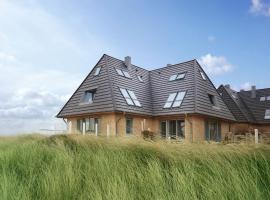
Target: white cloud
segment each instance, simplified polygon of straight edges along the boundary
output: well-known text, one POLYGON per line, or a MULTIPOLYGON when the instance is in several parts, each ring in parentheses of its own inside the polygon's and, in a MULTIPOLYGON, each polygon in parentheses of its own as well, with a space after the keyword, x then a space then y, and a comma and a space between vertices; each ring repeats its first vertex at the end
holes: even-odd
POLYGON ((205 54, 207 55, 201 56, 202 57, 198 60, 199 62, 207 73, 214 75, 219 75, 232 71, 233 67, 227 60, 225 57, 221 56, 214 56, 210 54, 205 54))
POLYGON ((270 3, 266 3, 265 1, 261 0, 251 0, 251 3, 250 12, 256 14, 260 14, 266 16, 270 16, 270 3))
POLYGON ((244 83, 240 85, 240 90, 250 90, 252 85, 251 83, 247 82, 244 83))

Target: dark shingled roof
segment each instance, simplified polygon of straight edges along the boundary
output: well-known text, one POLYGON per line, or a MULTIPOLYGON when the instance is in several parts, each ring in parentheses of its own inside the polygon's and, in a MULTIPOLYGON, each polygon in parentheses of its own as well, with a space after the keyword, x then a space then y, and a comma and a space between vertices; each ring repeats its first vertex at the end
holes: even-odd
POLYGON ((251 94, 251 90, 247 91, 243 91, 237 92, 233 90, 228 86, 224 86, 222 85, 218 88, 218 92, 223 94, 222 95, 223 101, 225 102, 237 121, 242 122, 247 122, 251 123, 260 124, 270 123, 270 119, 264 119, 265 115, 265 111, 266 109, 270 109, 270 100, 266 101, 260 101, 260 98, 270 96, 270 88, 264 89, 257 89, 256 92, 256 97, 252 98, 251 94))
POLYGON ((115 111, 113 112, 124 111, 130 113, 153 116, 157 116, 183 114, 201 114, 215 117, 234 121, 235 119, 229 110, 209 78, 196 60, 193 60, 177 64, 150 71, 134 65, 127 67, 123 61, 104 54, 96 65, 58 114, 57 117, 64 118, 72 116, 115 111), (165 109, 163 107, 170 93, 186 91, 185 97, 180 107, 165 109), (127 104, 119 89, 120 88, 125 88, 133 91, 143 107, 131 106, 127 104), (87 104, 83 105, 80 103, 85 91, 90 90, 96 87, 96 92, 93 104, 87 104), (185 78, 180 80, 169 81, 170 75, 186 72, 185 78), (124 70, 129 72, 131 79, 118 75, 115 68, 124 70), (215 96, 217 104, 216 107, 212 105, 209 99, 208 94, 215 96), (94 72, 97 67, 102 67, 99 76, 94 76, 94 72), (201 72, 205 74, 206 80, 202 79, 201 72), (138 76, 142 76, 143 82, 139 81, 138 76))

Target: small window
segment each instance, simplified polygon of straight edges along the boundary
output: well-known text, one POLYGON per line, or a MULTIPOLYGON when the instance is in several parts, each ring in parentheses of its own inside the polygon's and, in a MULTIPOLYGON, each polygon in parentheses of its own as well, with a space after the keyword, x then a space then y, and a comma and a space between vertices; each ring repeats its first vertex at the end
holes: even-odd
POLYGON ((208 94, 209 99, 211 103, 213 106, 217 106, 216 97, 214 95, 208 94))
POLYGON ((130 78, 131 78, 131 77, 127 71, 122 71, 125 77, 130 78))
POLYGON ((172 105, 176 95, 177 95, 177 93, 173 93, 171 94, 170 94, 164 106, 164 108, 170 108, 172 105))
POLYGON ((172 107, 180 107, 180 105, 181 105, 186 93, 187 92, 179 92, 177 95, 172 107))
POLYGON ((84 103, 93 103, 94 98, 95 94, 94 96, 95 92, 93 91, 85 91, 82 101, 84 103))
POLYGON ((140 82, 144 82, 142 78, 143 77, 138 75, 137 77, 140 82))
POLYGON ((270 101, 270 96, 268 96, 267 99, 267 101, 270 101))
POLYGON ((265 119, 270 119, 270 109, 267 109, 265 112, 265 119))
POLYGON ((179 80, 184 78, 186 73, 178 73, 180 74, 175 74, 171 76, 170 75, 169 81, 179 80))
POLYGON ((132 134, 133 132, 133 119, 129 118, 126 118, 126 134, 132 134))
POLYGON ((99 75, 101 68, 99 66, 98 68, 96 68, 94 76, 95 74, 95 76, 99 75))
POLYGON ((260 101, 266 101, 266 97, 260 97, 260 101))
POLYGON ((202 75, 203 80, 206 80, 206 78, 205 74, 201 71, 200 70, 201 77, 202 75))
POLYGON ((123 72, 121 71, 123 70, 117 69, 115 68, 118 74, 118 75, 123 76, 124 76, 123 72))

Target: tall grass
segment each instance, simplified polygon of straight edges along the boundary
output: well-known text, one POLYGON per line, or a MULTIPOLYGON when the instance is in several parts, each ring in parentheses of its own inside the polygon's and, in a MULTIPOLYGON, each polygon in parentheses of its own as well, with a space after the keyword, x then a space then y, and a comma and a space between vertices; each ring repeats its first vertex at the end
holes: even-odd
POLYGON ((252 146, 230 145, 167 144, 163 142, 152 143, 141 140, 113 138, 107 139, 78 136, 62 136, 44 137, 37 135, 32 136, 0 138, 0 199, 53 199, 137 199, 248 199, 270 199, 270 146, 252 146))

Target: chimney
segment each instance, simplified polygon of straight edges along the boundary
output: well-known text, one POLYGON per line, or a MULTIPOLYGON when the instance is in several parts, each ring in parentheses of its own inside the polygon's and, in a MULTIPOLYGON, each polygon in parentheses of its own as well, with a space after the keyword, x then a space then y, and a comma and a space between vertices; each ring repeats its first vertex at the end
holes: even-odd
POLYGON ((229 89, 230 89, 230 85, 228 84, 226 84, 225 87, 229 89))
POLYGON ((256 86, 252 86, 251 89, 251 98, 256 98, 256 86))
POLYGON ((130 56, 126 56, 125 59, 125 61, 124 61, 127 68, 130 68, 131 66, 131 57, 130 56))
POLYGON ((167 67, 171 66, 171 64, 167 64, 167 67))

